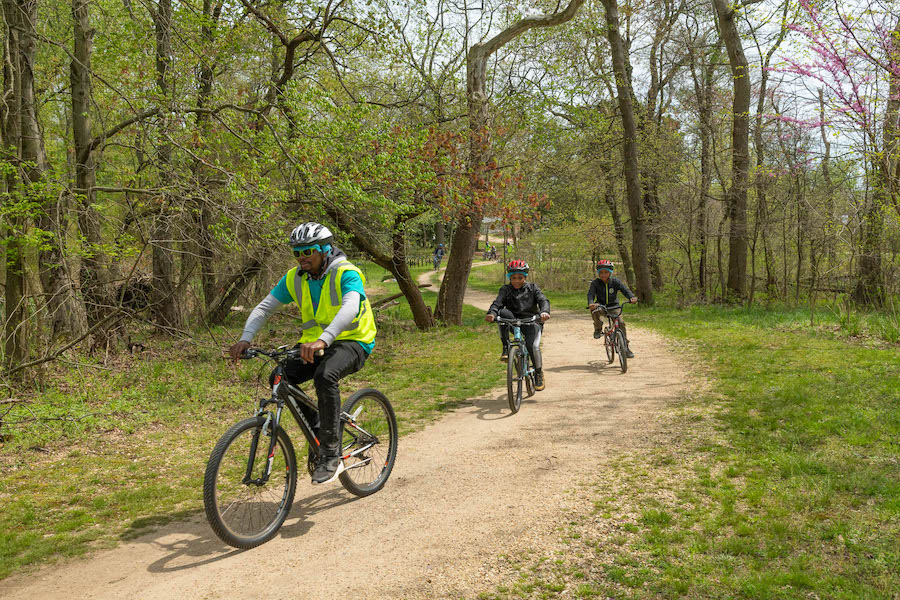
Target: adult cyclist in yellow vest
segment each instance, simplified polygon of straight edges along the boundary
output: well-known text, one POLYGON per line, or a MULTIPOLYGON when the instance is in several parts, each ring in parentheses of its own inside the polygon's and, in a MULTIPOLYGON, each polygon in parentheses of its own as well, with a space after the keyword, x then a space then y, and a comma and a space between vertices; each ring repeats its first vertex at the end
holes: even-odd
POLYGON ((339 421, 341 402, 339 379, 361 369, 374 347, 376 328, 371 306, 364 290, 364 278, 359 269, 348 261, 345 254, 333 245, 333 235, 327 227, 315 222, 309 222, 296 226, 288 240, 299 265, 289 271, 249 315, 240 340, 228 350, 232 358, 237 360, 269 317, 284 304, 295 303, 299 309, 302 321, 299 343, 302 360, 289 362, 286 366, 287 379, 293 383, 301 383, 312 379, 317 393, 319 413, 318 422, 311 410, 303 411, 317 433, 320 444, 320 459, 312 475, 312 482, 316 484, 333 482, 344 469, 340 454, 339 421), (324 350, 324 356, 314 356, 318 350, 324 350))

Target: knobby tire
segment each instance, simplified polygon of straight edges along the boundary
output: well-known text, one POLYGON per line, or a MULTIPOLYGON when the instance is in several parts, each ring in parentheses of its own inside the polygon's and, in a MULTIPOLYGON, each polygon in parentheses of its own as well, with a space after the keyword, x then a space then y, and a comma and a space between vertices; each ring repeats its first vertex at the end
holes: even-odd
POLYGON ((345 401, 342 411, 353 416, 356 427, 342 419, 340 429, 342 444, 341 452, 346 470, 339 477, 341 483, 348 492, 360 497, 368 496, 382 489, 391 473, 397 455, 398 431, 395 413, 387 397, 378 390, 368 388, 357 391, 345 401))
POLYGON ((521 367, 520 356, 521 352, 519 348, 511 345, 509 349, 507 369, 507 379, 508 401, 509 406, 512 413, 516 413, 520 409, 522 397, 522 390, 523 382, 520 376, 521 367))
POLYGON ((627 372, 627 363, 626 350, 627 346, 625 336, 621 331, 617 331, 616 336, 616 344, 619 357, 619 361, 622 373, 627 372))
POLYGON ((606 333, 604 336, 604 344, 608 360, 608 364, 611 364, 615 359, 615 334, 606 333))
POLYGON ((295 451, 289 438, 282 428, 278 430, 274 448, 273 463, 269 479, 264 483, 259 481, 266 470, 270 437, 262 428, 266 420, 263 415, 246 419, 230 427, 214 447, 208 462, 204 479, 204 502, 207 519, 215 534, 226 543, 237 548, 249 549, 266 542, 276 535, 290 511, 296 490, 297 477, 295 451), (249 461, 251 468, 249 482, 244 482, 249 461), (254 436, 258 439, 251 457, 254 436))

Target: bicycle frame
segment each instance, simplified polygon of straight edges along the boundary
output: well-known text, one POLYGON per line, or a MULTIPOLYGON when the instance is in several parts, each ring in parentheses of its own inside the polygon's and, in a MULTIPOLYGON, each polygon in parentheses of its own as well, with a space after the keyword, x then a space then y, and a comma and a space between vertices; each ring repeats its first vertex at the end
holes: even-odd
MULTIPOLYGON (((299 406, 304 405, 318 413, 318 405, 302 390, 287 381, 284 360, 294 357, 300 357, 298 352, 281 348, 271 353, 255 349, 244 354, 249 358, 261 354, 275 360, 277 365, 271 374, 272 384, 271 397, 261 399, 254 416, 266 416, 266 421, 260 430, 268 432, 268 427, 272 425, 267 455, 268 459, 265 472, 261 478, 254 480, 250 478, 259 439, 259 430, 254 436, 251 444, 246 472, 243 483, 261 485, 268 481, 271 474, 277 440, 277 434, 285 405, 298 424, 311 449, 318 455, 320 443, 299 406), (267 407, 272 404, 276 406, 274 415, 267 407)), ((352 452, 340 457, 346 459, 355 456, 367 450, 378 443, 378 438, 368 433, 357 425, 355 416, 341 410, 340 419, 345 427, 349 427, 364 436, 365 442, 352 452)), ((372 461, 370 457, 349 468, 358 468, 372 461)))
POLYGON ((606 327, 604 329, 605 343, 612 343, 611 341, 619 327, 619 318, 623 310, 622 306, 616 307, 606 307, 602 306, 592 312, 602 311, 608 322, 606 327), (612 315, 611 311, 617 311, 612 315))
POLYGON ((505 324, 511 327, 513 335, 513 339, 508 341, 510 345, 515 345, 519 347, 522 353, 524 359, 525 369, 523 369, 523 377, 526 377, 534 373, 534 369, 524 336, 521 330, 521 326, 526 324, 539 322, 536 318, 524 319, 505 319, 501 317, 497 317, 495 321, 499 324, 505 324))

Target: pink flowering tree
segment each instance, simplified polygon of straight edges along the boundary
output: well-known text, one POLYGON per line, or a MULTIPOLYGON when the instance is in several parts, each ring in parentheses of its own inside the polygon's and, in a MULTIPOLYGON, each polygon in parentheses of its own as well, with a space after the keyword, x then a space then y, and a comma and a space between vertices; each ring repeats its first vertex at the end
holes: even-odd
MULTIPOLYGON (((888 6, 872 0, 868 4, 832 5, 812 0, 799 0, 805 22, 792 24, 790 28, 801 35, 808 53, 803 58, 787 57, 779 70, 799 76, 824 90, 826 113, 824 117, 831 129, 837 129, 864 161, 869 192, 861 203, 859 218, 860 224, 856 262, 857 280, 853 295, 856 301, 869 305, 880 306, 885 298, 881 254, 882 240, 886 213, 892 206, 899 216, 898 185, 900 181, 900 162, 898 154, 898 110, 900 99, 900 20, 888 6)), ((823 125, 817 121, 798 122, 811 130, 823 125)))

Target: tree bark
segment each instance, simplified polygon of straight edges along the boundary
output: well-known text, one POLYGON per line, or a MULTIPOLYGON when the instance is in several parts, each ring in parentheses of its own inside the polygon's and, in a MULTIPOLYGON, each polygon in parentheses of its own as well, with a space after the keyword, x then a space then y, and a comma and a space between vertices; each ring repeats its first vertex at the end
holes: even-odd
POLYGON ((712 150, 713 138, 713 100, 715 71, 721 49, 720 42, 707 51, 705 36, 700 40, 703 48, 698 61, 696 46, 690 47, 691 68, 698 109, 698 116, 700 135, 700 173, 701 177, 696 224, 698 232, 698 285, 702 300, 706 300, 709 287, 708 276, 708 204, 712 182, 713 164, 712 150))
MULTIPOLYGON (((9 198, 21 197, 23 187, 18 171, 21 164, 21 107, 22 103, 19 72, 20 60, 21 13, 15 0, 2 0, 4 17, 5 57, 3 72, 4 97, 7 101, 1 104, 3 143, 0 148, 4 161, 17 168, 8 170, 4 180, 4 190, 9 198)), ((26 287, 24 249, 20 241, 26 230, 26 218, 18 215, 10 217, 4 231, 6 242, 6 260, 4 298, 4 339, 5 365, 8 370, 21 363, 27 354, 26 317, 25 302, 26 287)))
POLYGON ((19 14, 19 19, 16 25, 20 30, 17 56, 6 57, 17 61, 18 92, 20 96, 19 113, 21 124, 21 135, 19 143, 24 186, 35 190, 42 203, 42 210, 37 220, 37 225, 47 236, 38 254, 39 260, 38 272, 43 292, 50 337, 46 344, 65 332, 77 333, 83 329, 83 319, 76 318, 80 312, 77 306, 62 247, 65 233, 64 217, 65 203, 59 196, 49 197, 36 189, 49 168, 38 117, 34 67, 37 54, 37 37, 35 26, 38 21, 38 0, 18 0, 14 3, 19 14))
MULTIPOLYGON (((212 304, 216 298, 216 271, 214 241, 211 231, 215 218, 213 208, 205 195, 207 186, 204 166, 199 157, 194 160, 192 171, 196 183, 199 188, 195 198, 196 206, 195 220, 197 252, 200 264, 201 285, 206 311, 210 311, 212 304)), ((210 113, 201 110, 207 108, 213 90, 216 61, 202 54, 197 69, 197 81, 198 89, 196 105, 199 110, 196 117, 197 136, 201 143, 208 138, 210 131, 210 113)), ((207 46, 212 47, 215 41, 215 35, 222 9, 222 0, 203 0, 203 19, 200 30, 200 37, 207 46)))
POLYGON ((747 186, 749 174, 749 115, 751 92, 748 63, 744 53, 736 21, 736 10, 724 0, 711 0, 717 15, 720 35, 728 53, 734 84, 733 103, 732 150, 732 183, 725 197, 730 221, 727 295, 737 299, 742 299, 746 295, 748 242, 747 219, 747 186))
MULTIPOLYGON (((152 232, 152 272, 153 290, 152 311, 156 323, 165 327, 180 327, 182 321, 180 309, 176 294, 176 268, 174 252, 172 215, 170 209, 171 198, 165 193, 158 198, 159 208, 152 232)), ((172 100, 170 65, 172 52, 171 42, 172 0, 158 0, 156 10, 152 12, 156 37, 156 63, 157 87, 162 105, 172 100)), ((171 165, 171 145, 161 140, 157 153, 157 164, 161 187, 165 188, 171 165)), ((166 119, 162 119, 160 124, 161 132, 160 138, 165 139, 167 123, 166 119)))
POLYGON ((607 183, 604 195, 604 200, 610 212, 610 215, 613 222, 615 239, 619 254, 622 261, 623 268, 629 288, 634 289, 635 283, 634 270, 628 250, 625 237, 625 232, 618 209, 615 190, 611 180, 607 179, 607 183))
POLYGON ((620 33, 617 0, 601 0, 605 9, 607 28, 607 35, 611 50, 612 62, 615 75, 619 107, 622 117, 624 139, 623 154, 627 201, 632 230, 632 256, 635 274, 635 292, 641 301, 648 304, 653 304, 653 291, 648 260, 646 222, 642 204, 640 174, 639 153, 637 141, 638 135, 632 100, 632 89, 629 76, 630 68, 620 33))
MULTIPOLYGON (((72 0, 74 49, 70 70, 75 179, 74 183, 75 201, 78 208, 78 222, 84 241, 80 272, 82 297, 84 304, 88 327, 92 327, 105 320, 116 304, 116 295, 113 282, 116 278, 115 267, 107 258, 102 248, 101 219, 95 208, 95 196, 96 170, 92 149, 91 96, 92 90, 91 69, 93 29, 90 24, 89 2, 85 0, 72 0)), ((107 339, 106 330, 98 327, 93 334, 96 341, 102 343, 107 339)))

